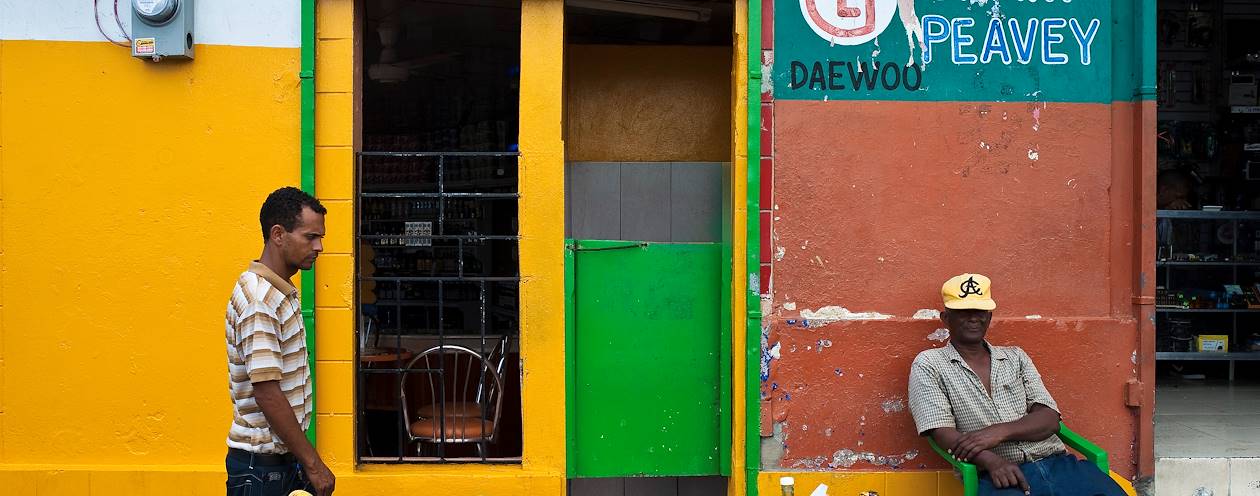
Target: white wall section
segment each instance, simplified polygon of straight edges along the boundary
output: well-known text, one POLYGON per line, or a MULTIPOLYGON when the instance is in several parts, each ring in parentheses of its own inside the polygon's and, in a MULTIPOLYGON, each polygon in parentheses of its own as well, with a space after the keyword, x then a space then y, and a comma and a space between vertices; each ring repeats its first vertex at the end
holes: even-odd
MULTIPOLYGON (((300 0, 197 0, 195 16, 195 43, 200 44, 295 48, 300 46, 300 0)), ((92 0, 0 0, 0 40, 29 40, 106 42, 105 38, 97 29, 92 10, 92 0)), ((102 29, 116 40, 121 40, 113 13, 114 0, 100 0, 98 4, 102 29)), ((130 32, 131 16, 131 0, 118 0, 118 10, 124 27, 130 32)))

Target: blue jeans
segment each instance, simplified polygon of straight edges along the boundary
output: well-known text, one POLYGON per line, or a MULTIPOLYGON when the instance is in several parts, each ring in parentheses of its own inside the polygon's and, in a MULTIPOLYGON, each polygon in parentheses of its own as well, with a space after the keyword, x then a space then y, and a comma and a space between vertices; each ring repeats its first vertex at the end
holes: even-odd
POLYGON ((226 485, 226 496, 287 496, 294 490, 302 489, 314 494, 313 488, 309 485, 299 464, 295 462, 277 465, 266 465, 259 463, 251 457, 246 460, 229 455, 226 459, 227 478, 226 485))
MULTIPOLYGON (((1097 466, 1087 461, 1078 459, 1075 455, 1065 453, 1022 464, 1019 467, 1030 487, 1032 496, 1125 496, 1123 490, 1106 474, 1099 470, 1097 466)), ((980 476, 978 494, 982 496, 1023 496, 1023 491, 1019 487, 999 489, 995 489, 989 476, 986 472, 980 476)))

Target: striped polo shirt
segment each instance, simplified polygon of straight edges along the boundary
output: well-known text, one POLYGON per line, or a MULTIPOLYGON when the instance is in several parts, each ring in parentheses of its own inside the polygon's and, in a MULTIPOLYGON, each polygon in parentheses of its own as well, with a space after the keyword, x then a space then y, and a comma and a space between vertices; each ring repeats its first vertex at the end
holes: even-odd
POLYGON ((312 414, 312 389, 307 360, 306 339, 298 292, 292 284, 259 262, 253 262, 237 280, 226 309, 226 341, 230 395, 233 403, 233 420, 227 439, 227 446, 257 453, 282 454, 290 451, 272 431, 254 396, 253 382, 279 381, 280 388, 286 397, 299 424, 304 431, 309 427, 312 414))

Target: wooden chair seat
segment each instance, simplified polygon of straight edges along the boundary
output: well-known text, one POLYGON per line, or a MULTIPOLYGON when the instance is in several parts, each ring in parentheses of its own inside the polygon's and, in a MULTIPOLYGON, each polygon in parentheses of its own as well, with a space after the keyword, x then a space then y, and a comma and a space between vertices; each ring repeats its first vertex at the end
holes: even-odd
POLYGON ((444 438, 448 442, 454 442, 454 440, 484 438, 489 437, 494 430, 494 422, 489 420, 482 420, 478 418, 462 417, 446 417, 444 426, 437 418, 417 420, 410 425, 410 430, 413 435, 419 438, 436 440, 444 438), (445 427, 445 436, 440 434, 445 427))

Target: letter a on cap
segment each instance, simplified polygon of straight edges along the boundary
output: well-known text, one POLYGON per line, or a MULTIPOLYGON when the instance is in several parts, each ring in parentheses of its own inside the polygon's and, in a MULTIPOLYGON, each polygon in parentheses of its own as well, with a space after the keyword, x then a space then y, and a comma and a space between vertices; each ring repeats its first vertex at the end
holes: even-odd
POLYGON ((949 309, 959 309, 994 310, 997 304, 992 298, 990 291, 991 283, 990 279, 980 274, 963 274, 952 278, 943 285, 941 289, 944 306, 949 309))

